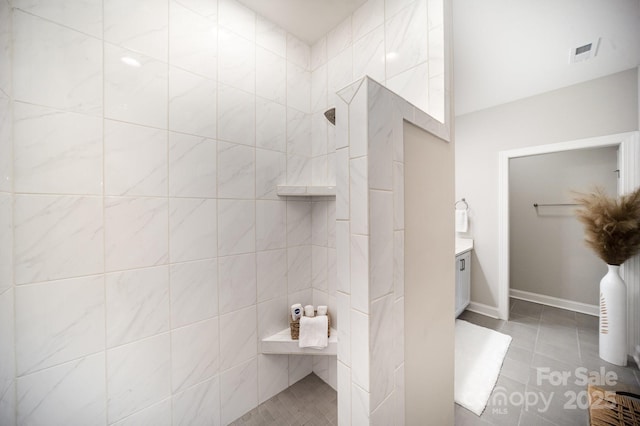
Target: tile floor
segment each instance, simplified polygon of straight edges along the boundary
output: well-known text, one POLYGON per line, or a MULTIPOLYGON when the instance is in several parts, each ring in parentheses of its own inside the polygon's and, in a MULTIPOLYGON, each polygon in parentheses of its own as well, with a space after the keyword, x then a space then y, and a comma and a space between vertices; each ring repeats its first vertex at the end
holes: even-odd
POLYGON ((624 367, 615 366, 599 359, 598 354, 598 318, 591 316, 529 302, 511 299, 510 318, 508 322, 494 319, 467 311, 463 312, 459 318, 510 335, 513 339, 505 360, 495 389, 483 414, 479 417, 456 404, 455 411, 455 426, 481 425, 538 426, 588 425, 586 391, 586 376, 602 382, 608 377, 610 381, 640 388, 640 373, 634 364, 624 367))
MULTIPOLYGON (((581 384, 587 376, 600 381, 597 375, 589 376, 590 372, 597 372, 619 383, 640 388, 640 371, 634 366, 618 367, 600 360, 598 356, 598 318, 560 309, 512 299, 510 318, 507 322, 466 311, 458 318, 510 335, 513 339, 505 360, 495 389, 483 414, 479 417, 457 404, 455 408, 455 426, 491 425, 524 426, 559 426, 588 424, 588 415, 586 409, 586 385, 581 384), (567 377, 561 380, 562 373, 567 377), (506 398, 506 403, 500 404, 506 398)), ((337 393, 313 373, 233 422, 233 426, 292 425, 320 426, 337 424, 337 393)))
POLYGON ((265 425, 282 426, 328 426, 337 425, 337 392, 313 373, 306 377, 260 405, 231 424, 233 426, 261 426, 265 425))

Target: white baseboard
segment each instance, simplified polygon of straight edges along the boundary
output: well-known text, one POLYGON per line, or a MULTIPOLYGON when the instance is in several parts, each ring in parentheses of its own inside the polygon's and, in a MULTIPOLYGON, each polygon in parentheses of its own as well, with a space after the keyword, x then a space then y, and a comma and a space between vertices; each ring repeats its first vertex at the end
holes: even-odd
POLYGON ((499 312, 498 308, 487 305, 480 303, 471 301, 465 310, 467 310, 497 319, 500 319, 499 312))
POLYGON ((510 289, 510 297, 517 299, 538 303, 559 308, 565 309, 593 316, 599 316, 599 307, 596 305, 591 305, 550 296, 533 293, 514 289, 510 289))

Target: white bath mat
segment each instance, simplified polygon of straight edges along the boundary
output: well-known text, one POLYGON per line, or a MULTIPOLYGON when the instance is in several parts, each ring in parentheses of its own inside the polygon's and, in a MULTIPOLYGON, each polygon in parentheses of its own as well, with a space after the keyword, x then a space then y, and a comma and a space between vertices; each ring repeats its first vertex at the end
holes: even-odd
POLYGON ((480 416, 484 409, 495 385, 506 354, 512 338, 504 334, 460 320, 456 320, 455 329, 455 381, 454 396, 455 402, 480 416))

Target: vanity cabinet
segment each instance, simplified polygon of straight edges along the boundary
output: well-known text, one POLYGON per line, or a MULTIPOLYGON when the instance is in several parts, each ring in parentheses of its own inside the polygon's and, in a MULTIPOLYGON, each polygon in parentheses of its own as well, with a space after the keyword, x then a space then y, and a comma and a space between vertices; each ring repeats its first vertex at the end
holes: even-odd
POLYGON ((470 302, 470 286, 471 250, 456 254, 455 263, 456 270, 455 275, 455 283, 456 287, 455 296, 455 316, 458 317, 464 310, 470 302))

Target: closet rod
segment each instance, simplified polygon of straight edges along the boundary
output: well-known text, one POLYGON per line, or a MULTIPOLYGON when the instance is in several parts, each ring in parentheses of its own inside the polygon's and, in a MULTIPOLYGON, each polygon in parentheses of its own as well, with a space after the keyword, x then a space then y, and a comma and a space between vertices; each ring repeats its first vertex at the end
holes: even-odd
POLYGON ((535 203, 534 202, 533 207, 538 208, 536 207, 551 206, 576 206, 580 204, 575 203, 545 203, 547 204, 541 203, 535 203))

